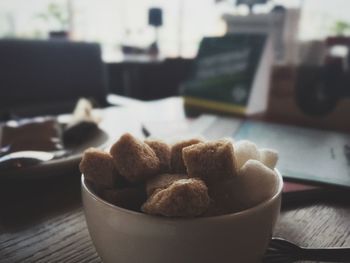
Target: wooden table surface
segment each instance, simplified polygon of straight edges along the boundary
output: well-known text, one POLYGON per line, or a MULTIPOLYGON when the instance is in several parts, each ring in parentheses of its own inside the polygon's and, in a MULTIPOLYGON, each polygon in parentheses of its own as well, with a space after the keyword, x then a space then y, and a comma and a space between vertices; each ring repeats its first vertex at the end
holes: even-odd
MULTIPOLYGON (((80 177, 77 171, 53 178, 46 178, 38 180, 14 181, 0 181, 0 262, 102 262, 94 248, 87 229, 82 206, 80 192, 80 177)), ((283 237, 304 246, 322 247, 335 246, 350 246, 350 193, 346 192, 327 199, 314 202, 302 202, 292 205, 284 205, 274 233, 275 236, 283 237)))

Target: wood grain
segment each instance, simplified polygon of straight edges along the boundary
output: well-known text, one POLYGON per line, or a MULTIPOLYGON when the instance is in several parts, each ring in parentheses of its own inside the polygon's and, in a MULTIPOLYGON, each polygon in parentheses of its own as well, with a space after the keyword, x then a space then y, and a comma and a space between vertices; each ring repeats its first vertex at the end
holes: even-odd
POLYGON ((80 178, 76 175, 69 178, 54 178, 49 180, 37 182, 36 181, 20 182, 8 182, 1 187, 1 204, 2 212, 0 216, 0 262, 102 262, 96 252, 89 236, 81 204, 80 191, 80 178))
POLYGON ((305 207, 301 207, 282 211, 280 218, 276 227, 274 235, 285 238, 301 246, 310 247, 350 247, 350 208, 349 203, 341 205, 335 203, 329 204, 319 203, 321 204, 311 204, 305 207))

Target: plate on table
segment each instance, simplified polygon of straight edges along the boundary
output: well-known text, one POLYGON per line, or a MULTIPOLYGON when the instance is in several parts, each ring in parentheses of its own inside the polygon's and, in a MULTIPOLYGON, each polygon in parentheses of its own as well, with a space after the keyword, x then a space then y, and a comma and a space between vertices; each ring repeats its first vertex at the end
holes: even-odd
POLYGON ((82 142, 74 144, 70 143, 65 144, 64 150, 66 150, 67 154, 49 161, 44 162, 31 166, 19 168, 8 170, 0 171, 0 179, 16 180, 17 179, 23 180, 24 179, 34 179, 52 177, 56 176, 60 176, 79 173, 79 169, 78 167, 84 151, 85 150, 90 147, 93 147, 102 149, 106 147, 108 143, 109 137, 106 131, 105 131, 100 128, 98 128, 88 133, 82 142))

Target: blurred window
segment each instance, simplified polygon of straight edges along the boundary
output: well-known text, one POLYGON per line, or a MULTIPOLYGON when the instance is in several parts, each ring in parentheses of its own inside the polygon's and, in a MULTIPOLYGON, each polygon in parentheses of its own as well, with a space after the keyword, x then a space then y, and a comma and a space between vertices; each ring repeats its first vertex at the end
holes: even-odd
MULTIPOLYGON (((129 45, 142 48, 150 47, 155 38, 155 33, 153 28, 147 24, 148 8, 153 7, 160 7, 163 11, 163 25, 159 31, 159 47, 162 56, 171 57, 181 56, 186 57, 192 57, 196 54, 199 42, 203 36, 217 36, 225 33, 225 26, 221 19, 222 14, 226 12, 241 14, 247 13, 247 8, 242 6, 236 7, 233 0, 84 0, 0 0, 0 37, 47 38, 49 31, 71 29, 71 39, 79 41, 92 41, 101 43, 104 53, 105 60, 115 61, 121 59, 121 45, 129 45), (51 13, 47 10, 50 5, 57 6, 51 13), (56 19, 54 14, 56 9, 56 19), (57 17, 61 16, 61 20, 57 17)), ((349 32, 350 18, 348 13, 350 9, 350 0, 274 0, 263 6, 256 6, 254 12, 265 12, 271 9, 274 4, 282 4, 286 6, 303 7, 300 29, 299 38, 303 40, 316 39, 321 39, 328 35, 343 32, 349 32)))

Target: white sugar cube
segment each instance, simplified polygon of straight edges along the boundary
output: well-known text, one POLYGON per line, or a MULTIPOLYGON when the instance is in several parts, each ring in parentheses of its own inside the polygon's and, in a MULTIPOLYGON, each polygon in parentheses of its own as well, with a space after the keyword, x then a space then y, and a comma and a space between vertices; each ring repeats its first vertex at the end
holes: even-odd
POLYGON ((256 160, 248 160, 239 171, 238 177, 240 178, 240 197, 242 201, 249 207, 254 206, 264 201, 273 196, 277 191, 277 176, 275 172, 264 165, 260 162, 256 160))
POLYGON ((259 160, 260 158, 259 152, 257 146, 252 142, 246 140, 242 140, 237 142, 234 146, 234 151, 237 163, 237 167, 238 169, 242 167, 247 161, 251 159, 255 160, 259 160))
POLYGON ((263 164, 272 169, 274 169, 278 160, 278 152, 274 150, 270 149, 260 149, 259 152, 260 156, 260 160, 263 164))

